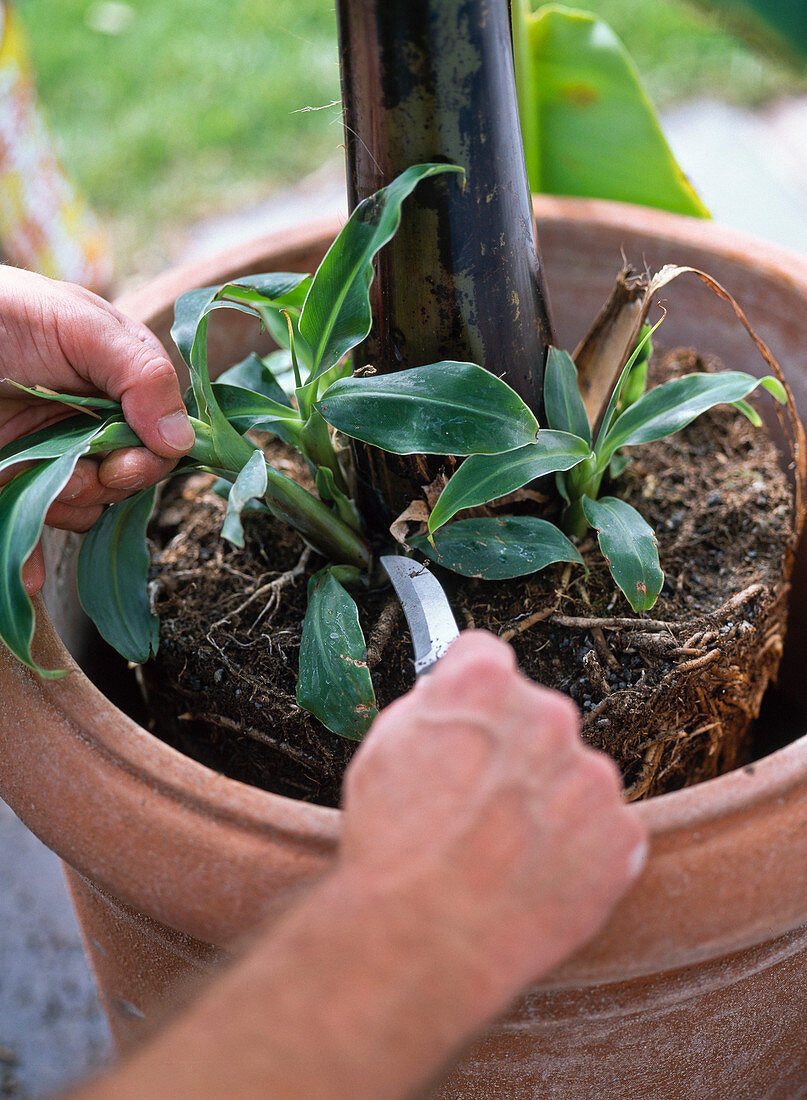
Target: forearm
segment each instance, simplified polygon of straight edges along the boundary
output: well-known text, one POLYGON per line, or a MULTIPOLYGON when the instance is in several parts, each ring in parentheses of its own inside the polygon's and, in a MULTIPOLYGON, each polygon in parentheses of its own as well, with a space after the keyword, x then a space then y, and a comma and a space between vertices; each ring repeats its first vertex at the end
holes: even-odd
POLYGON ((495 988, 462 936, 449 932, 426 898, 374 897, 366 884, 349 872, 338 871, 312 892, 308 899, 273 934, 264 936, 195 1006, 129 1061, 79 1094, 84 1100, 121 1099, 171 1094, 172 1099, 237 1096, 347 1100, 364 1097, 382 1100, 412 1096, 436 1076, 447 1060, 503 1006, 504 989, 495 988))

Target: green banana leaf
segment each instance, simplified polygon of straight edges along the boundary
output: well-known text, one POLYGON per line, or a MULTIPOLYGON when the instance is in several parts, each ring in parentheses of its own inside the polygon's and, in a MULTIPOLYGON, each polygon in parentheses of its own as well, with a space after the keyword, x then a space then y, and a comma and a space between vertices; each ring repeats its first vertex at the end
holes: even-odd
POLYGON ((676 162, 660 128, 656 113, 644 90, 637 69, 617 35, 593 14, 548 4, 532 13, 529 0, 512 0, 513 21, 520 114, 530 186, 534 192, 607 199, 635 203, 699 217, 710 216, 676 162))

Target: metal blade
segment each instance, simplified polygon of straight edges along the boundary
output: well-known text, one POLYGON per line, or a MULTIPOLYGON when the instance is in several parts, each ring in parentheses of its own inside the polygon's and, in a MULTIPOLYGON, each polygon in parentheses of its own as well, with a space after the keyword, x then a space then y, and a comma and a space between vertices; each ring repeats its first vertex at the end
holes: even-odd
POLYGON ((425 565, 403 556, 389 555, 380 558, 401 602, 411 633, 415 659, 414 663, 416 675, 420 675, 444 655, 448 647, 459 635, 457 624, 443 589, 438 581, 425 565))

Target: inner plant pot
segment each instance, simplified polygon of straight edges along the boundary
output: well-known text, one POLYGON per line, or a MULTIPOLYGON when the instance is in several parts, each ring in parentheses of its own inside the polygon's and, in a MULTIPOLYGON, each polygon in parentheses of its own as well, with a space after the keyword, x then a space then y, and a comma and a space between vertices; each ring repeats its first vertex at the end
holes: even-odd
MULTIPOLYGON (((665 586, 651 614, 636 615, 616 588, 592 537, 580 548, 587 566, 557 565, 537 574, 495 583, 439 572, 461 626, 489 629, 512 642, 524 673, 571 696, 582 709, 584 738, 619 762, 631 800, 658 794, 715 776, 752 759, 751 726, 782 655, 790 574, 795 546, 796 504, 774 442, 731 410, 718 408, 672 439, 644 446, 622 477, 621 498, 640 506, 661 539, 665 586)), ((342 775, 357 743, 332 734, 295 702, 295 686, 308 580, 323 564, 294 532, 267 516, 249 519, 245 547, 237 550, 219 539, 227 505, 199 476, 169 491, 151 526, 154 545, 152 589, 162 625, 158 657, 142 669, 153 730, 175 747, 225 774, 282 794, 337 806, 342 775)), ((385 588, 356 599, 380 707, 414 684, 410 636, 397 598, 385 588)), ((652 383, 709 368, 694 352, 658 354, 651 368, 652 383)), ((266 444, 273 462, 305 482, 305 465, 275 441, 266 444)), ((535 507, 536 491, 522 506, 535 507)))

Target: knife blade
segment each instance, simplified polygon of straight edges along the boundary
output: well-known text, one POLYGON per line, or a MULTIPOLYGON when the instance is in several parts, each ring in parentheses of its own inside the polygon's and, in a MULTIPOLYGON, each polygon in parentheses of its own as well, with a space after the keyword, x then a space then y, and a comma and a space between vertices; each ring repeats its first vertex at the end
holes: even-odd
POLYGON ((449 646, 459 636, 459 630, 445 593, 439 582, 425 565, 412 559, 398 555, 388 555, 380 557, 380 562, 387 573, 399 598, 411 632, 414 654, 415 674, 420 675, 426 671, 445 653, 449 646))

